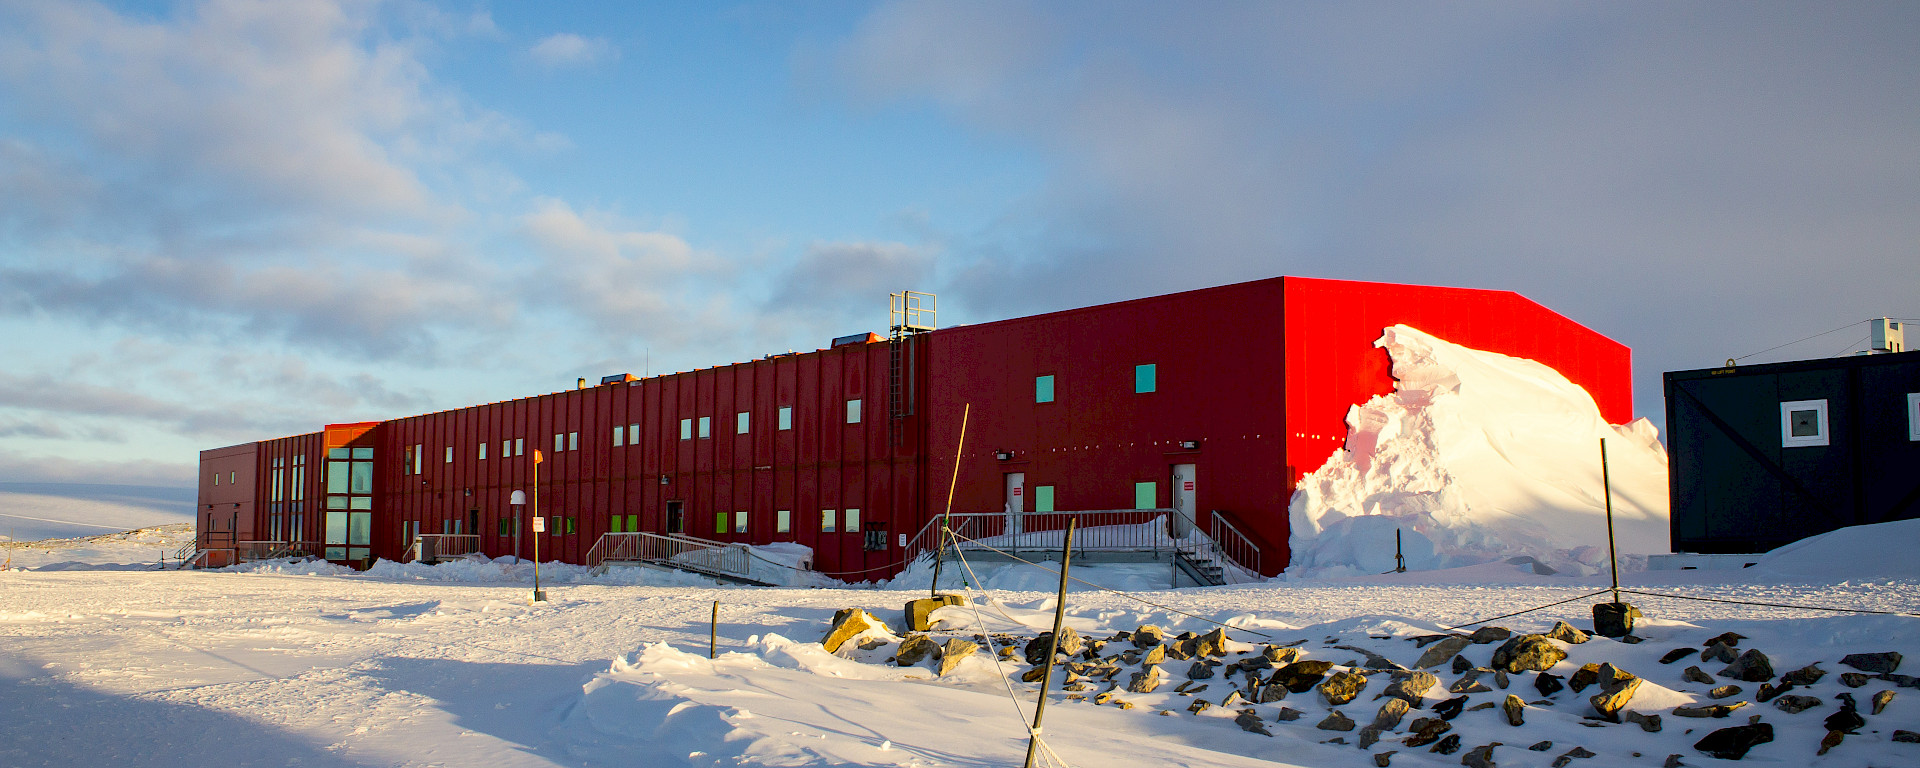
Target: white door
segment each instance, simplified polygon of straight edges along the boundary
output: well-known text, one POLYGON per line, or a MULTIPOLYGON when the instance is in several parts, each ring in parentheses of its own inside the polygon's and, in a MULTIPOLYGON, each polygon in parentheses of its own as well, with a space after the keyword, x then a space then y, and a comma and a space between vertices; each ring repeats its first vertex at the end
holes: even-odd
POLYGON ((1174 536, 1185 537, 1198 519, 1196 507, 1196 464, 1177 464, 1172 466, 1171 485, 1172 507, 1178 512, 1173 527, 1174 536))
POLYGON ((1005 494, 1006 532, 1011 533, 1021 533, 1023 528, 1020 514, 1025 511, 1024 488, 1024 473, 1005 473, 1005 494))

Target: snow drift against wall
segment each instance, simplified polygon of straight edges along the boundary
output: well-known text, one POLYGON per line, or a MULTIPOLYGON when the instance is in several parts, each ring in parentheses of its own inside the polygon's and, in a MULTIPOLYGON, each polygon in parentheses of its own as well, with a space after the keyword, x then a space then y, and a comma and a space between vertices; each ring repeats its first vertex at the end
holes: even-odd
POLYGON ((1643 418, 1621 427, 1607 424, 1588 392, 1541 363, 1458 346, 1404 325, 1395 325, 1374 343, 1389 353, 1397 390, 1349 409, 1346 447, 1301 480, 1291 503, 1291 577, 1385 572, 1395 568, 1395 529, 1401 530, 1408 569, 1426 571, 1529 556, 1557 572, 1588 576, 1605 568, 1607 543, 1599 444, 1606 437, 1617 541, 1621 555, 1666 552, 1670 546, 1667 459, 1654 427, 1643 418))

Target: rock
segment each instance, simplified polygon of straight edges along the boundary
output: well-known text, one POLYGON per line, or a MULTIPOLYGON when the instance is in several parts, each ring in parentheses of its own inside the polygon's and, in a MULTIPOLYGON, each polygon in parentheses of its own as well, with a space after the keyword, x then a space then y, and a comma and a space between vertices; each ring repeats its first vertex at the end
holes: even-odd
POLYGON ((1897 687, 1920 688, 1920 677, 1911 676, 1888 673, 1883 673, 1875 676, 1878 679, 1894 683, 1897 687))
POLYGON ((1553 746, 1553 742, 1549 740, 1543 740, 1527 747, 1529 751, 1543 752, 1551 750, 1553 746))
POLYGON ((1862 687, 1874 678, 1866 674, 1853 672, 1847 672, 1840 675, 1841 683, 1849 687, 1854 688, 1862 687))
POLYGON ((1245 731, 1271 737, 1273 734, 1269 731, 1264 722, 1254 710, 1248 709, 1241 712, 1235 717, 1234 722, 1245 731))
POLYGON ((1733 662, 1719 672, 1718 676, 1750 682, 1763 682, 1773 679, 1774 673, 1769 658, 1756 649, 1748 649, 1733 662))
POLYGON ((1084 650, 1086 641, 1076 630, 1069 626, 1063 626, 1058 646, 1059 652, 1072 656, 1077 656, 1084 650))
POLYGON ((1689 648, 1682 647, 1674 649, 1670 651, 1659 659, 1659 663, 1663 664, 1671 664, 1692 654, 1694 652, 1689 648))
POLYGON ((1828 673, 1819 668, 1817 662, 1781 675, 1781 679, 1784 683, 1802 686, 1810 686, 1815 684, 1828 673))
POLYGON ((1304 713, 1289 707, 1281 707, 1277 713, 1276 717, 1276 721, 1295 721, 1301 718, 1304 713))
POLYGON ((1644 618, 1643 614, 1634 606, 1621 602, 1594 604, 1592 612, 1596 634, 1611 638, 1620 638, 1630 635, 1637 619, 1644 618))
POLYGON ((1140 663, 1144 665, 1151 665, 1163 663, 1166 659, 1167 653, 1167 649, 1165 645, 1156 643, 1141 658, 1140 663))
POLYGON ((1572 674, 1569 680, 1569 686, 1573 692, 1579 693, 1599 680, 1598 676, 1600 665, 1596 663, 1590 663, 1582 666, 1572 674))
POLYGON ((1796 686, 1789 684, 1783 684, 1777 687, 1769 683, 1762 683, 1759 688, 1756 695, 1756 701, 1760 703, 1765 703, 1786 692, 1794 689, 1796 686))
POLYGON ((1494 672, 1494 676, 1496 687, 1503 690, 1509 687, 1510 681, 1507 672, 1503 670, 1497 669, 1494 672))
POLYGON ((1316 728, 1322 730, 1346 732, 1354 729, 1356 725, 1353 721, 1338 710, 1331 710, 1327 717, 1317 724, 1316 728))
POLYGON ((1548 631, 1545 636, 1557 640, 1571 644, 1582 644, 1590 640, 1590 636, 1567 623, 1563 621, 1557 621, 1553 628, 1548 631))
POLYGON ((1461 745, 1461 738, 1459 734, 1449 734, 1431 747, 1429 751, 1444 755, 1450 755, 1458 751, 1461 745))
POLYGON ((1826 734, 1821 740, 1819 749, 1815 755, 1823 755, 1833 748, 1839 746, 1843 741, 1846 733, 1842 731, 1830 730, 1826 734))
POLYGON ((1461 764, 1473 768, 1496 768, 1496 764, 1493 759, 1493 749, 1502 744, 1498 742, 1488 744, 1476 747, 1470 750, 1462 757, 1461 764))
POLYGON ((1920 733, 1904 730, 1895 730, 1891 736, 1890 740, 1894 742, 1903 743, 1920 743, 1920 733))
POLYGON ((1720 704, 1700 706, 1690 706, 1676 707, 1671 711, 1676 716, 1694 718, 1725 718, 1732 712, 1746 705, 1746 702, 1735 702, 1731 704, 1720 704))
POLYGON ((1577 747, 1561 755, 1554 760, 1552 764, 1553 768, 1564 768, 1575 759, 1593 758, 1596 754, 1582 747, 1577 747))
POLYGON ((1514 673, 1528 671, 1545 671, 1567 657, 1567 653, 1543 635, 1521 635, 1510 639, 1495 651, 1492 658, 1492 667, 1514 673))
POLYGON ((1469 638, 1457 636, 1447 636, 1426 649, 1413 665, 1415 669, 1426 669, 1438 666, 1447 662, 1473 643, 1469 638))
POLYGON ((1852 733, 1865 726, 1866 721, 1857 711, 1850 708, 1833 713, 1823 720, 1823 727, 1830 732, 1852 733))
POLYGON ((1447 688, 1450 693, 1462 694, 1488 691, 1492 690, 1482 683, 1478 682, 1478 678, 1485 672, 1490 671, 1483 668, 1470 669, 1469 671, 1447 688))
POLYGON ((1437 740, 1452 727, 1446 720, 1431 718, 1417 718, 1410 725, 1411 734, 1402 743, 1408 747, 1417 747, 1429 744, 1437 740))
POLYGON ((1270 703, 1274 703, 1285 699, 1289 691, 1284 685, 1262 685, 1259 689, 1258 701, 1263 704, 1270 703))
POLYGON ((1645 715, 1635 711, 1628 711, 1624 717, 1625 722, 1639 725, 1644 732, 1655 733, 1662 731, 1662 718, 1659 714, 1645 715))
POLYGON ((1524 724, 1524 710, 1526 705, 1520 697, 1513 695, 1507 695, 1503 701, 1502 708, 1507 720, 1511 726, 1518 727, 1524 724))
POLYGON ((973 642, 953 637, 940 647, 941 654, 938 675, 943 676, 948 674, 958 666, 962 660, 978 651, 979 645, 973 642))
POLYGON ((1729 647, 1736 647, 1741 640, 1747 639, 1746 637, 1734 632, 1726 632, 1702 642, 1702 646, 1710 646, 1716 644, 1723 644, 1729 647))
POLYGON ((1225 708, 1230 708, 1236 704, 1245 703, 1245 698, 1238 689, 1230 689, 1227 695, 1223 697, 1218 706, 1225 708))
POLYGON ((910 631, 923 632, 930 630, 929 621, 930 614, 939 608, 954 605, 963 606, 967 604, 966 596, 957 594, 944 594, 933 597, 916 599, 906 602, 904 610, 905 625, 910 631))
POLYGON ((1699 683, 1705 685, 1713 685, 1718 682, 1698 666, 1691 666, 1683 672, 1682 678, 1688 681, 1699 683))
POLYGON ((1281 685, 1293 693, 1303 693, 1311 689, 1325 678, 1325 673, 1334 666, 1331 662, 1315 660, 1301 660, 1276 670, 1267 681, 1269 685, 1281 685))
POLYGON ((1700 658, 1701 662, 1712 661, 1718 661, 1724 663, 1732 663, 1738 656, 1738 652, 1731 646, 1721 643, 1714 643, 1701 652, 1700 658))
POLYGON ((1134 632, 1128 638, 1133 646, 1137 648, 1159 647, 1164 641, 1164 629, 1155 625, 1143 625, 1134 632))
POLYGON ((913 666, 926 658, 938 648, 929 636, 922 634, 914 634, 906 637, 900 645, 895 654, 895 663, 899 666, 913 666))
POLYGON ((1493 626, 1483 626, 1472 633, 1469 637, 1470 642, 1474 644, 1486 644, 1506 640, 1512 636, 1512 631, 1505 628, 1493 626))
POLYGON ((1213 667, 1201 661, 1196 661, 1191 664, 1186 673, 1187 678, 1191 680, 1199 680, 1214 678, 1214 672, 1213 667))
POLYGON ((1351 701, 1366 688, 1368 681, 1365 676, 1352 671, 1339 671, 1317 687, 1329 705, 1334 706, 1343 705, 1351 701))
POLYGON ((1770 724, 1757 723, 1720 729, 1713 732, 1694 744, 1694 748, 1716 758, 1730 760, 1740 760, 1753 746, 1773 741, 1773 729, 1770 724))
POLYGON ((1543 671, 1537 674, 1535 681, 1535 688, 1543 696, 1551 696, 1564 688, 1563 677, 1543 671))
POLYGON ((1048 671, 1050 667, 1044 666, 1035 666, 1023 672, 1020 679, 1024 682, 1029 683, 1036 683, 1041 682, 1048 671))
POLYGON ((1682 761, 1682 755, 1677 754, 1669 754, 1663 764, 1662 768, 1681 768, 1685 765, 1682 761))
POLYGON ((1389 750, 1389 751, 1378 753, 1373 756, 1374 765, 1378 768, 1389 768, 1391 756, 1397 754, 1397 750, 1389 750))
POLYGON ((1025 645, 1023 657, 1029 665, 1039 666, 1048 662, 1047 655, 1053 647, 1050 632, 1043 632, 1025 645))
POLYGON ((1461 674, 1474 667, 1463 655, 1457 655, 1452 659, 1451 668, 1451 672, 1456 675, 1461 674))
POLYGON ((1477 704, 1465 710, 1469 712, 1495 708, 1498 704, 1492 701, 1488 701, 1477 704))
POLYGON ((1402 674, 1387 687, 1382 695, 1399 699, 1416 708, 1423 705, 1424 694, 1439 683, 1439 679, 1433 674, 1421 671, 1402 674))
POLYGON ((1198 714, 1211 706, 1210 702, 1204 699, 1195 699, 1187 708, 1188 713, 1198 714))
POLYGON ((1267 645, 1263 650, 1261 655, 1269 661, 1272 666, 1283 666, 1297 660, 1300 653, 1298 648, 1267 645))
POLYGON ((1824 703, 1822 699, 1811 696, 1788 695, 1778 697, 1773 703, 1778 708, 1791 714, 1797 714, 1808 709, 1819 706, 1824 703))
POLYGON ((1148 666, 1141 672, 1133 673, 1127 688, 1128 692, 1139 693, 1152 693, 1162 682, 1160 667, 1156 666, 1148 666))
POLYGON ((1196 657, 1208 656, 1215 657, 1225 657, 1227 653, 1226 649, 1227 637, 1223 628, 1217 628, 1195 639, 1193 652, 1189 655, 1196 657))
POLYGON ((1642 682, 1639 678, 1614 668, 1609 663, 1601 667, 1600 692, 1590 698, 1590 702, 1595 711, 1610 720, 1617 720, 1619 711, 1625 708, 1642 682))
POLYGON ((1743 690, 1740 686, 1734 685, 1724 685, 1712 689, 1707 692, 1708 697, 1715 700, 1724 699, 1741 694, 1743 690))
POLYGON ((1360 729, 1356 742, 1358 748, 1364 750, 1368 749, 1380 740, 1383 729, 1371 725, 1360 729))
POLYGON ((1407 701, 1397 698, 1391 698, 1379 708, 1375 718, 1370 727, 1381 730, 1390 730, 1397 728, 1411 708, 1407 701))
POLYGON ((827 653, 836 653, 845 642, 870 630, 877 630, 888 634, 892 634, 884 623, 864 610, 857 609, 844 609, 837 613, 832 627, 821 642, 827 653))
POLYGON ((1903 658, 1899 652, 1888 652, 1849 654, 1839 662, 1843 665, 1853 667, 1867 673, 1887 674, 1896 672, 1903 658))
POLYGON ((1842 711, 1857 711, 1858 705, 1852 693, 1843 691, 1835 694, 1835 698, 1839 701, 1842 711))
POLYGON ((1445 720, 1450 720, 1459 715, 1468 700, 1468 696, 1460 696, 1436 704, 1433 711, 1445 720))
POLYGON ((1895 692, 1889 689, 1878 692, 1871 698, 1872 710, 1872 714, 1876 715, 1880 715, 1887 705, 1892 701, 1895 696, 1895 692))

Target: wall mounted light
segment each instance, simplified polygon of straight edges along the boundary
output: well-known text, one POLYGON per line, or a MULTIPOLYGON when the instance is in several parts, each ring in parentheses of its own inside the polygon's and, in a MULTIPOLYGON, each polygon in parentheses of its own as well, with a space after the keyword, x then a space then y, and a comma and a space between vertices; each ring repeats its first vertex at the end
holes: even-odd
POLYGON ((670 482, 669 475, 662 474, 659 479, 660 485, 668 485, 670 482))
POLYGON ((1187 450, 1195 450, 1199 448, 1200 442, 1196 440, 1179 441, 1180 448, 1187 450))
POLYGON ((1009 451, 996 451, 994 454, 996 459, 1003 461, 1009 460, 1013 458, 1013 452, 1009 451))

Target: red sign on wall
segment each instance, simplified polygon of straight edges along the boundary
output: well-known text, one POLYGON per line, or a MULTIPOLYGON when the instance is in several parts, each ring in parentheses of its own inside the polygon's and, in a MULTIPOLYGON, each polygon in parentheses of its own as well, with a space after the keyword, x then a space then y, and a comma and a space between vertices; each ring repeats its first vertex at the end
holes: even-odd
POLYGON ((1185 481, 1184 486, 1184 491, 1195 491, 1195 485, 1194 481, 1185 481))

